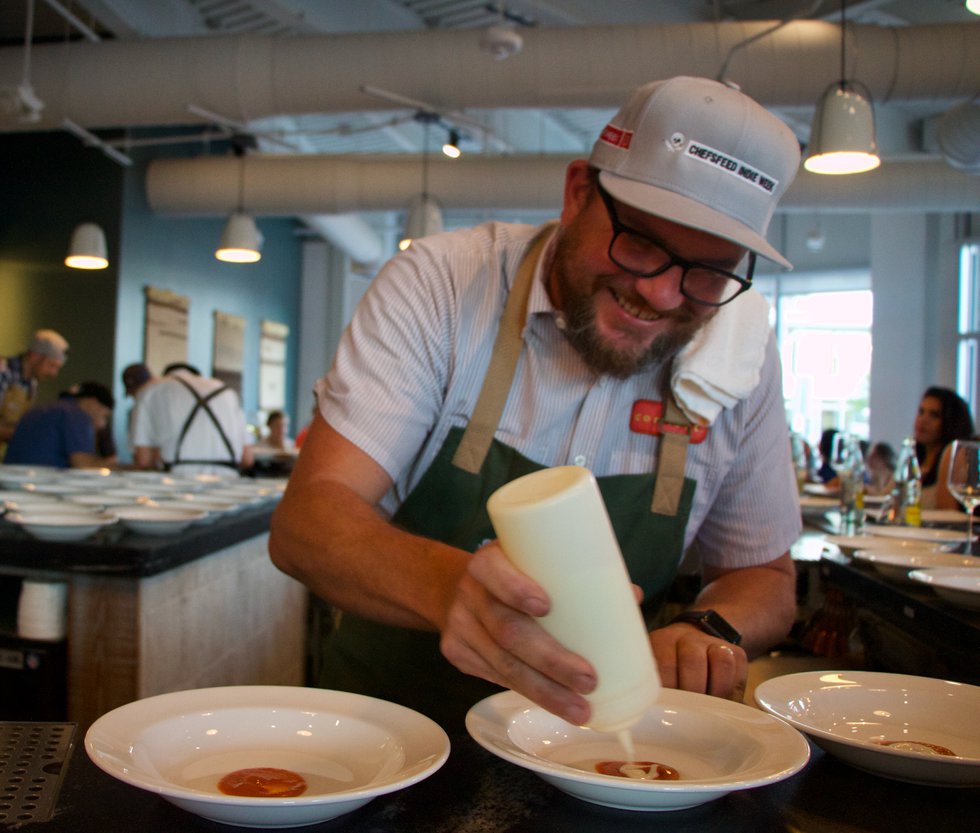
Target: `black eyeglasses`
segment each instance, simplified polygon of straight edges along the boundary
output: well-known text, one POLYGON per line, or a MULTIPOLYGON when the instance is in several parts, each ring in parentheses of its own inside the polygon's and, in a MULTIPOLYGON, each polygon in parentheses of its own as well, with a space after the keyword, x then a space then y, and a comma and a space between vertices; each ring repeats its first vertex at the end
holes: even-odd
POLYGON ((659 276, 675 265, 682 268, 680 291, 689 300, 706 306, 719 307, 728 303, 751 287, 756 259, 755 253, 749 253, 745 275, 741 276, 713 266, 684 259, 669 250, 659 241, 627 226, 620 221, 617 215, 613 198, 598 182, 597 189, 605 205, 613 230, 608 252, 610 259, 623 270, 640 278, 651 278, 659 276))

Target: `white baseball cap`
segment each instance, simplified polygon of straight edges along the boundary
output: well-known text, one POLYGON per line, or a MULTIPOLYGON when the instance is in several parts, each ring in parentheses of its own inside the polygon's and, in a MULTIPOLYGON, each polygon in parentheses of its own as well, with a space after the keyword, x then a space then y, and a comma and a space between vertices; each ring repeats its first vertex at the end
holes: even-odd
POLYGON ((589 163, 600 170, 600 183, 616 199, 642 211, 732 241, 788 269, 791 265, 764 237, 778 201, 793 180, 800 163, 800 145, 790 128, 752 99, 733 88, 710 79, 680 76, 640 86, 612 119, 593 146, 589 163))

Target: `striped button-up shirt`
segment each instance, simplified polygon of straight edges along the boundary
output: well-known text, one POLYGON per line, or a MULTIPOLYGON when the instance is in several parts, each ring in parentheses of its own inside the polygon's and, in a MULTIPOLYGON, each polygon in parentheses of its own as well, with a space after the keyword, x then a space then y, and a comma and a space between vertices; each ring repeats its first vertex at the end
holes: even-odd
MULTIPOLYGON (((526 225, 492 223, 421 240, 382 268, 362 300, 339 345, 332 370, 316 385, 321 412, 330 425, 383 466, 395 483, 380 507, 392 515, 433 461, 452 427, 466 425, 479 395, 506 300, 522 256, 537 229, 526 225)), ((596 476, 654 472, 657 464, 658 438, 629 429, 635 400, 659 400, 661 368, 656 366, 621 380, 590 370, 562 333, 561 319, 548 297, 543 278, 544 253, 529 298, 523 350, 495 438, 543 466, 574 464, 588 467, 596 476)), ((759 385, 747 398, 717 418, 703 443, 689 446, 686 474, 698 482, 685 544, 697 539, 702 562, 731 568, 764 563, 786 552, 800 533, 800 518, 782 394, 780 366, 771 337, 759 385)))

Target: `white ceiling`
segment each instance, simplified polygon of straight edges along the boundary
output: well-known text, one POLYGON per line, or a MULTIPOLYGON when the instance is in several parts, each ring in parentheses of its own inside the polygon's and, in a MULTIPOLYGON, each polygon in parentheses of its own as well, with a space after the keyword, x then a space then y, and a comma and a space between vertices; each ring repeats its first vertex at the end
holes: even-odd
MULTIPOLYGON (((28 10, 33 8, 33 43, 48 44, 64 41, 136 42, 148 39, 256 35, 284 38, 297 35, 350 34, 470 29, 478 39, 493 25, 507 24, 516 35, 560 27, 727 22, 800 19, 840 20, 840 0, 534 0, 487 2, 480 0, 1 0, 0 7, 0 52, 23 49, 28 10)), ((241 124, 232 113, 215 113, 186 120, 212 136, 242 130, 254 136, 260 149, 278 153, 420 153, 424 147, 433 152, 442 142, 449 124, 461 128, 463 152, 498 154, 585 154, 612 111, 603 107, 463 109, 440 112, 438 79, 433 79, 431 98, 401 102, 398 88, 363 93, 364 111, 284 113, 241 124), (434 111, 442 123, 427 125, 416 117, 419 111, 434 111)), ((980 19, 966 11, 961 0, 849 0, 846 13, 848 23, 890 27, 936 24, 980 24, 980 19)), ((879 109, 879 131, 894 133, 879 137, 883 149, 900 148, 903 154, 935 155, 934 146, 908 140, 950 105, 947 100, 879 109)), ((772 108, 788 121, 804 144, 808 138, 809 107, 772 108)), ((0 87, 9 88, 19 80, 0 76, 0 87)), ((488 55, 488 73, 493 69, 493 59, 488 55)))

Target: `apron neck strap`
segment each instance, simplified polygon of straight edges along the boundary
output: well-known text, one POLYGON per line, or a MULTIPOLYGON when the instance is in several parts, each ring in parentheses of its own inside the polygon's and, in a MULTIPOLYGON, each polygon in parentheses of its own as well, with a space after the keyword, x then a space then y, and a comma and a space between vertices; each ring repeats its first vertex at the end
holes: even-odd
POLYGON ((453 464, 462 470, 475 474, 480 471, 494 436, 508 396, 518 360, 523 347, 523 332, 526 321, 528 301, 537 264, 555 225, 547 224, 531 242, 520 264, 506 303, 494 345, 490 363, 475 408, 452 460, 453 464))
MULTIPOLYGON (((553 228, 549 223, 532 241, 521 261, 502 316, 491 358, 476 405, 452 460, 453 465, 472 474, 480 472, 498 426, 510 389, 523 344, 523 332, 526 321, 528 301, 538 261, 553 228)), ((684 483, 689 433, 664 432, 660 439, 659 461, 651 509, 652 513, 670 516, 676 515, 684 483)), ((688 427, 691 423, 677 405, 668 389, 663 396, 665 407, 664 418, 666 423, 688 427)))

